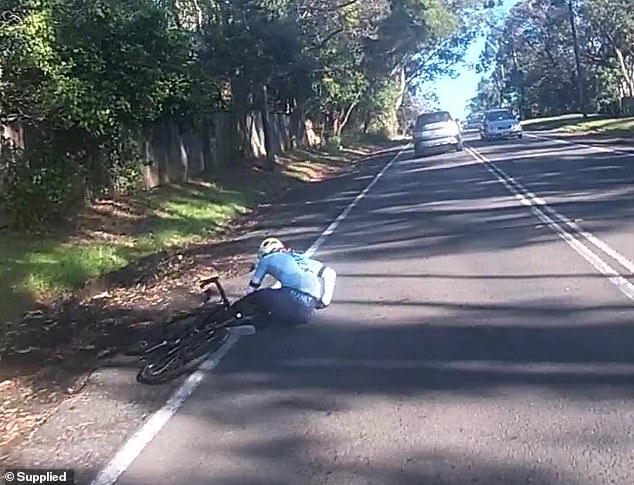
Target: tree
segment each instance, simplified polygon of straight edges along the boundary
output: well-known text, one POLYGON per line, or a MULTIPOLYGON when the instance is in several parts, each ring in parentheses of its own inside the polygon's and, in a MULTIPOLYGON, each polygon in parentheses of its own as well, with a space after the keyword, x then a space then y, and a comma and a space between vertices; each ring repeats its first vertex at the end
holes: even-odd
POLYGON ((599 56, 593 58, 599 62, 604 61, 602 57, 610 59, 618 66, 622 95, 634 96, 634 17, 631 13, 632 5, 630 0, 585 0, 582 12, 583 16, 587 21, 589 42, 594 46, 599 46, 599 56))
POLYGON ((481 55, 481 71, 490 71, 489 79, 500 93, 500 101, 518 105, 524 116, 556 114, 588 109, 615 109, 621 97, 634 93, 633 77, 634 71, 634 30, 632 16, 623 13, 631 9, 630 0, 577 0, 574 5, 569 0, 520 0, 500 23, 493 25, 486 47, 481 55))
POLYGON ((431 89, 419 88, 413 88, 406 91, 402 105, 398 112, 398 116, 400 131, 404 133, 420 114, 439 109, 439 103, 437 95, 431 89))
POLYGON ((123 166, 139 168, 134 152, 134 133, 151 123, 168 120, 191 126, 205 125, 213 111, 262 109, 267 147, 271 147, 267 113, 278 110, 291 114, 298 127, 307 116, 325 117, 331 135, 339 136, 352 119, 381 120, 376 129, 392 133, 397 129, 397 113, 407 92, 447 71, 461 58, 487 6, 484 0, 130 0, 4 0, 0 39, 0 122, 18 122, 32 127, 43 136, 12 172, 9 189, 18 198, 32 189, 45 199, 40 205, 53 208, 52 200, 78 200, 75 188, 89 196, 115 188, 123 166), (59 186, 68 183, 73 189, 61 197, 59 186))

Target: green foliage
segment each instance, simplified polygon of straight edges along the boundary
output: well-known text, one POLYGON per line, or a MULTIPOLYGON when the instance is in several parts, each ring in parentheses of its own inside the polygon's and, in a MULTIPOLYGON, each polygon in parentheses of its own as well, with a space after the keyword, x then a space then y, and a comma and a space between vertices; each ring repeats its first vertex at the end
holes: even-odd
POLYGON ((179 102, 183 101, 194 80, 187 76, 186 67, 190 61, 186 39, 178 33, 169 29, 165 12, 149 0, 122 2, 99 0, 44 0, 30 2, 29 7, 21 12, 22 20, 3 30, 2 43, 13 47, 2 64, 4 113, 18 117, 26 113, 30 118, 43 119, 56 128, 80 128, 94 136, 104 135, 119 124, 136 124, 159 118, 163 114, 178 111, 179 102), (16 107, 23 107, 22 113, 14 111, 16 107))
POLYGON ((23 229, 36 227, 52 219, 63 216, 73 203, 82 197, 82 190, 84 179, 83 174, 77 171, 74 161, 59 155, 48 146, 43 146, 37 153, 31 152, 26 157, 24 152, 16 153, 13 161, 8 166, 2 200, 9 220, 15 228, 23 229))
POLYGON ((395 73, 406 73, 410 81, 418 77, 428 79, 444 71, 461 56, 470 39, 472 24, 465 20, 481 10, 483 0, 375 0, 343 2, 339 0, 236 0, 229 2, 126 0, 4 0, 0 39, 0 123, 18 123, 29 128, 29 145, 12 163, 6 200, 11 219, 21 227, 57 217, 77 202, 104 193, 133 191, 140 187, 141 169, 135 149, 134 134, 152 122, 169 120, 192 126, 207 123, 209 114, 222 109, 253 110, 262 106, 262 87, 267 86, 272 107, 279 110, 297 109, 302 116, 327 116, 335 141, 356 109, 374 119, 376 131, 393 132, 403 90, 394 86, 395 73))
POLYGON ((397 111, 399 102, 400 90, 397 82, 393 79, 379 81, 375 83, 367 89, 360 104, 359 110, 362 114, 364 120, 363 132, 368 133, 376 134, 388 139, 395 134, 398 129, 397 111))
POLYGON ((341 150, 342 146, 342 140, 341 136, 337 135, 328 138, 325 143, 325 147, 327 151, 333 152, 337 152, 341 150))
POLYGON ((472 100, 472 109, 479 110, 493 104, 511 104, 521 109, 523 116, 551 115, 582 110, 614 112, 618 110, 620 97, 634 94, 634 17, 625 13, 631 10, 631 0, 577 0, 572 2, 577 41, 579 45, 584 101, 580 106, 574 47, 574 38, 570 20, 569 2, 560 0, 533 1, 520 0, 501 24, 493 27, 481 59, 481 71, 489 71, 479 88, 477 97, 472 100))
POLYGON ((37 225, 60 216, 72 206, 88 196, 110 191, 125 192, 139 187, 141 169, 127 132, 138 129, 147 123, 168 117, 183 122, 193 122, 202 116, 196 105, 204 101, 207 109, 215 86, 195 65, 188 39, 182 32, 170 28, 166 11, 150 0, 120 2, 101 0, 32 0, 14 7, 12 20, 0 28, 0 48, 4 54, 0 60, 2 121, 17 122, 29 128, 29 146, 11 163, 6 197, 8 217, 19 227, 37 225))
POLYGON ((343 73, 338 76, 330 74, 325 75, 321 80, 322 108, 328 111, 342 111, 352 104, 358 102, 364 91, 367 82, 363 74, 356 72, 350 72, 348 73, 343 73))

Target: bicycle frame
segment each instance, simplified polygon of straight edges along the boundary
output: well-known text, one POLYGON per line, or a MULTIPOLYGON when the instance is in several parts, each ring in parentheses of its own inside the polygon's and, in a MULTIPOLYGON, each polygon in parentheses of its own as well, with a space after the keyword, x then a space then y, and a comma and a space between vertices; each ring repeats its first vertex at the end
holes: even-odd
POLYGON ((215 285, 220 294, 223 305, 226 309, 230 308, 231 304, 226 294, 224 289, 220 283, 220 279, 219 276, 212 276, 214 277, 203 279, 200 283, 200 288, 205 290, 205 294, 207 295, 206 302, 209 301, 210 297, 208 291, 211 284, 215 285))
POLYGON ((189 314, 189 321, 183 329, 178 329, 176 333, 171 335, 164 334, 159 341, 147 342, 150 347, 145 347, 141 354, 142 367, 137 375, 137 381, 148 384, 157 384, 165 382, 187 371, 191 365, 198 365, 199 359, 204 358, 208 352, 222 345, 230 335, 227 327, 239 326, 245 315, 234 307, 235 303, 231 303, 217 276, 200 281, 200 288, 204 290, 205 300, 200 307, 189 314), (215 285, 222 301, 207 306, 212 296, 210 285, 215 285))
MULTIPOLYGON (((208 303, 211 298, 211 294, 209 290, 210 285, 215 285, 220 295, 221 299, 222 310, 227 311, 231 309, 231 303, 228 298, 225 291, 220 282, 220 278, 217 276, 204 279, 199 283, 199 287, 204 290, 205 300, 201 306, 201 308, 208 303)), ((198 330, 197 326, 185 329, 184 331, 171 338, 165 338, 144 350, 142 355, 147 356, 167 346, 172 347, 167 353, 171 353, 177 350, 183 338, 190 332, 194 332, 198 330)), ((218 308, 206 317, 210 317, 213 314, 218 312, 218 308)), ((201 313, 195 317, 198 318, 202 318, 205 313, 201 313)), ((225 325, 218 325, 219 328, 225 325)))

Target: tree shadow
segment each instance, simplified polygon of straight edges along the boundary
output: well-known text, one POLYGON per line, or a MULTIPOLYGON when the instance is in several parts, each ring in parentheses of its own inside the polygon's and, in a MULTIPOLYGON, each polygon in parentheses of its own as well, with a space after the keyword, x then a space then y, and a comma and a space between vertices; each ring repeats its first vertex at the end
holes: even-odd
MULTIPOLYGON (((186 463, 191 483, 207 483, 214 472, 220 483, 297 483, 297 477, 313 476, 315 482, 406 483, 464 483, 466 477, 485 483, 524 483, 531 475, 537 483, 576 483, 565 467, 533 467, 521 460, 477 460, 461 445, 436 448, 417 441, 403 454, 388 445, 363 456, 358 464, 351 456, 336 462, 314 454, 334 451, 318 441, 314 429, 304 430, 306 413, 318 416, 315 429, 335 429, 320 420, 377 406, 377 415, 388 421, 391 414, 380 401, 421 404, 421 414, 451 410, 454 402, 477 402, 486 407, 511 395, 517 399, 505 404, 511 409, 520 408, 531 425, 539 427, 536 417, 548 422, 548 395, 600 409, 606 403, 630 403, 634 397, 634 335, 628 302, 580 301, 573 296, 528 298, 502 292, 493 300, 477 292, 472 300, 458 303, 428 296, 427 288, 443 279, 448 286, 508 279, 513 285, 542 279, 561 286, 565 280, 583 279, 595 283, 587 268, 579 272, 535 271, 527 260, 524 273, 442 272, 428 265, 431 260, 460 256, 475 260, 486 255, 521 254, 521 250, 553 244, 559 237, 543 226, 477 163, 447 154, 428 161, 404 160, 394 165, 320 250, 319 257, 341 269, 341 293, 334 305, 313 324, 304 328, 262 330, 256 336, 242 339, 198 392, 201 397, 179 412, 180 434, 164 431, 148 451, 171 449, 177 436, 198 436, 205 425, 205 446, 211 441, 209 455, 231 457, 244 466, 257 463, 259 472, 244 468, 199 472, 185 457, 131 470, 122 483, 161 483, 161 477, 173 476, 175 466, 186 463), (533 416, 518 402, 527 395, 536 396, 543 407, 533 416), (241 443, 231 437, 247 428, 252 437, 241 443), (392 296, 413 286, 421 291, 397 297, 392 296), (378 285, 368 275, 379 275, 385 283, 378 285), (408 265, 412 268, 402 275, 397 272, 408 265), (349 269, 361 264, 358 274, 349 269)), ((290 242, 301 250, 310 246, 315 236, 351 202, 339 193, 355 194, 368 183, 367 177, 386 162, 381 158, 326 184, 306 187, 299 196, 289 194, 250 225, 238 241, 251 255, 259 238, 287 227, 290 242)), ((619 176, 605 175, 577 181, 559 180, 549 185, 548 194, 564 197, 578 190, 588 194, 601 233, 618 231, 630 216, 628 182, 619 164, 619 176), (621 191, 612 200, 604 200, 606 185, 621 191)), ((140 402, 138 386, 129 380, 108 384, 112 401, 140 402)), ((114 320, 138 320, 145 309, 134 303, 111 308, 122 313, 114 320)), ((342 442, 391 442, 402 446, 398 436, 377 434, 358 438, 340 436, 342 442)), ((553 167, 551 162, 540 160, 532 175, 549 184, 548 171, 566 171, 566 166, 553 167)), ((212 246, 188 247, 186 258, 213 257, 212 246)), ((411 410, 411 429, 421 429, 434 437, 428 422, 411 410)), ((627 429, 610 429, 607 442, 630 443, 627 429)), ((574 426, 566 424, 561 435, 565 446, 578 446, 574 426)), ((454 418, 468 429, 477 429, 477 424, 454 409, 454 418)), ((602 166, 607 160, 593 157, 583 168, 602 166)), ((362 422, 349 432, 362 432, 373 427, 362 422)), ((122 323, 119 335, 129 335, 130 327, 122 323)), ((572 207, 555 201, 565 215, 572 207)), ((236 254, 227 241, 228 262, 236 254)), ((540 428, 544 440, 555 432, 540 428)), ((573 154, 566 162, 577 162, 582 156, 573 154)), ((512 430, 514 421, 501 415, 512 430)), ((579 419, 591 419, 590 414, 579 413, 579 419)))
MULTIPOLYGON (((621 452, 634 444, 627 428, 617 426, 620 415, 609 414, 608 409, 634 401, 634 333, 627 315, 620 317, 621 304, 593 308, 568 302, 543 299, 496 305, 447 306, 447 314, 434 316, 422 312, 419 319, 390 317, 389 322, 352 317, 354 310, 321 316, 313 326, 264 330, 243 340, 201 386, 196 394, 117 483, 123 485, 141 483, 171 483, 167 477, 177 476, 187 483, 352 483, 533 483, 559 485, 584 482, 566 450, 579 455, 587 448, 598 456, 621 452), (490 411, 499 422, 498 437, 470 414, 498 406, 505 410, 490 411), (604 408, 604 420, 599 434, 583 431, 604 408), (155 460, 168 445, 174 450, 171 460, 155 460), (575 408, 575 419, 565 419, 565 407, 575 408), (195 436, 196 446, 185 446, 195 436), (549 452, 558 457, 548 461, 549 452)), ((365 307, 383 306, 383 315, 395 315, 404 303, 368 300, 365 307)), ((116 399, 129 402, 132 390, 126 386, 110 389, 116 399)), ((591 460, 597 473, 620 472, 598 458, 591 460)), ((422 300, 418 306, 432 308, 438 305, 422 300)), ((336 305, 348 308, 351 303, 339 300, 336 305)))
POLYGON ((596 230, 600 233, 604 222, 618 219, 623 223, 630 223, 634 215, 634 173, 631 169, 633 155, 598 152, 589 152, 583 148, 568 148, 568 152, 553 154, 537 158, 531 156, 535 150, 544 149, 548 151, 552 145, 551 142, 532 142, 524 145, 512 145, 497 149, 483 146, 482 151, 510 176, 547 200, 550 206, 571 218, 582 218, 585 223, 597 224, 596 230))
MULTIPOLYGON (((87 375, 106 364, 112 356, 120 354, 138 334, 168 311, 186 310, 202 302, 198 281, 213 274, 220 274, 227 278, 247 273, 260 240, 267 234, 283 229, 286 242, 299 247, 308 247, 317 233, 349 203, 349 196, 357 193, 366 182, 354 178, 366 171, 373 173, 383 164, 381 157, 371 157, 342 176, 323 183, 308 184, 301 190, 275 194, 276 204, 263 204, 258 210, 235 221, 221 230, 215 243, 205 242, 141 257, 132 264, 90 281, 71 296, 47 305, 40 305, 20 319, 5 324, 0 347, 0 381, 15 380, 20 383, 15 404, 24 412, 56 406, 61 400, 76 393, 86 384, 87 375)), ((0 420, 0 430, 12 423, 0 420)), ((4 453, 0 439, 0 457, 4 453)))
MULTIPOLYGON (((250 456, 256 461, 263 463, 258 471, 249 468, 241 471, 229 466, 225 473, 213 476, 213 483, 220 485, 248 484, 253 485, 274 485, 338 483, 377 485, 394 484, 472 485, 476 483, 515 485, 530 483, 538 485, 580 485, 574 478, 552 471, 539 469, 529 464, 505 464, 467 454, 448 446, 444 449, 432 451, 421 450, 378 459, 372 456, 341 456, 335 455, 310 459, 309 451, 318 447, 320 443, 297 439, 289 436, 247 446, 237 450, 241 454, 250 456)), ((206 465, 201 465, 188 470, 179 470, 182 478, 192 485, 210 484, 206 465)), ((146 485, 149 476, 157 484, 167 483, 157 472, 137 475, 130 473, 121 481, 122 485, 146 485)), ((213 456, 216 450, 211 446, 206 452, 213 456)))

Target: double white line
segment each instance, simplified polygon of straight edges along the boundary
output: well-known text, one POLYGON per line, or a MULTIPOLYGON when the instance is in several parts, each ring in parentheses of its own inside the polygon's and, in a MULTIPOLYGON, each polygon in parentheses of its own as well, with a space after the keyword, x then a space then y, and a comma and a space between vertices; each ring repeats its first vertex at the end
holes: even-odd
POLYGON ((501 169, 493 162, 470 147, 466 147, 467 152, 484 164, 488 171, 513 194, 520 203, 528 207, 536 217, 551 229, 622 292, 626 296, 634 302, 634 285, 612 266, 603 259, 595 250, 599 250, 605 255, 610 257, 630 274, 634 275, 634 263, 602 240, 584 229, 548 205, 544 200, 537 196, 501 169))

